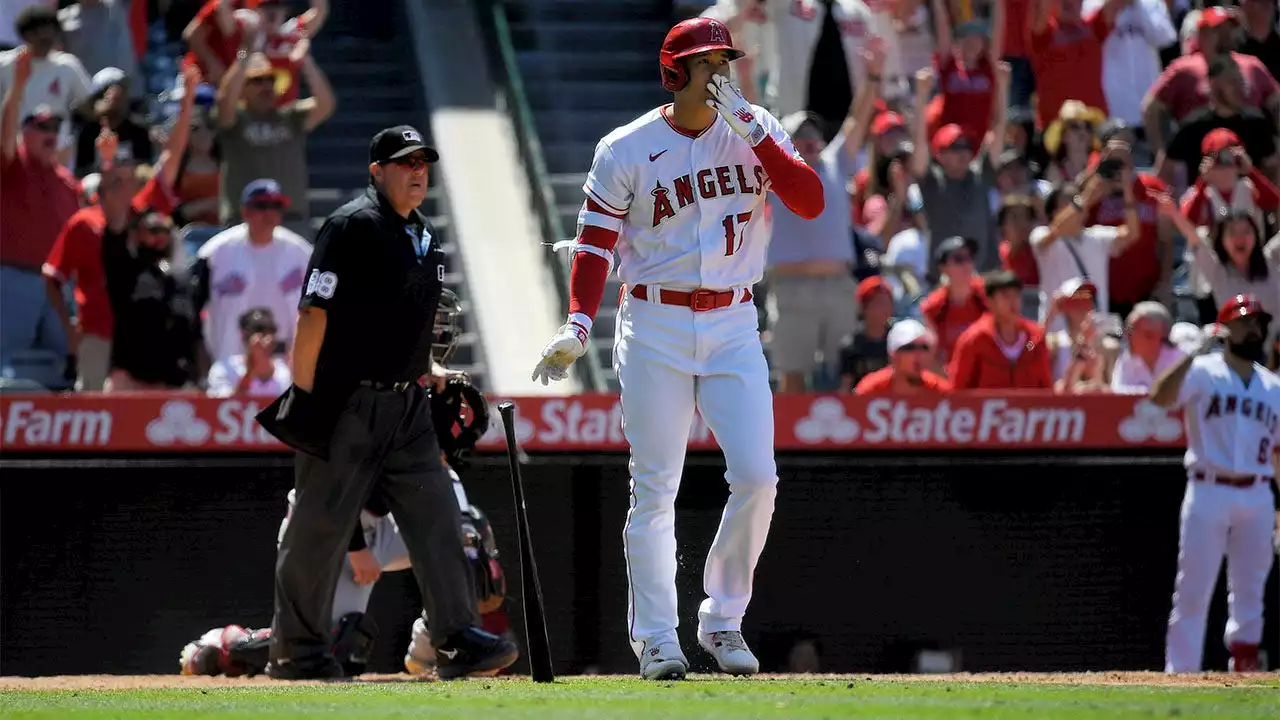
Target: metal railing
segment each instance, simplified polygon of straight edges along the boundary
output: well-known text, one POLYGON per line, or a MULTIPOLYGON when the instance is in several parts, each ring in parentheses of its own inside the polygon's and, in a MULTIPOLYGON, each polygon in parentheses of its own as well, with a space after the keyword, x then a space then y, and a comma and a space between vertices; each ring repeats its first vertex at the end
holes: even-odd
MULTIPOLYGON (((562 302, 568 303, 570 263, 550 246, 557 241, 571 237, 558 213, 547 167, 517 60, 504 0, 486 0, 478 5, 482 14, 482 24, 490 35, 491 53, 501 69, 506 109, 512 118, 531 194, 533 209, 539 222, 546 258, 562 302)), ((589 350, 574 366, 584 387, 590 391, 603 391, 606 387, 603 369, 596 352, 589 350)))

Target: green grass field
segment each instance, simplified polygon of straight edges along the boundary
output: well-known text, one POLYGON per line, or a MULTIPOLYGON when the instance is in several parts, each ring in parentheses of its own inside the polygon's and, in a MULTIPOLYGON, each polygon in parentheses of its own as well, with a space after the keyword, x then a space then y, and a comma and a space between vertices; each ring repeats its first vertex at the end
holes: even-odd
POLYGON ((572 677, 545 686, 514 678, 457 682, 364 682, 330 685, 265 683, 258 680, 209 682, 205 679, 169 678, 161 682, 137 682, 132 689, 105 689, 131 684, 99 676, 98 682, 56 683, 60 689, 41 689, 50 685, 3 677, 0 688, 0 717, 39 720, 78 718, 89 720, 192 720, 200 718, 267 718, 271 720, 434 718, 567 720, 574 718, 718 719, 773 718, 866 718, 903 720, 969 718, 1060 720, 1119 720, 1129 718, 1280 719, 1280 674, 1243 679, 1238 676, 1198 676, 1185 683, 1153 676, 1107 674, 1093 678, 1051 677, 913 679, 858 676, 737 680, 703 676, 679 683, 648 683, 630 678, 572 677))

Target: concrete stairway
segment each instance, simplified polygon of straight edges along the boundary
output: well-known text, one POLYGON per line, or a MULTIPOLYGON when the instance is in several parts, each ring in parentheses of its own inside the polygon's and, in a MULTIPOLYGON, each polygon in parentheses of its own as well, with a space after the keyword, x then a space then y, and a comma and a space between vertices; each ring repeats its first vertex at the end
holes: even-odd
MULTIPOLYGON (((548 166, 556 202, 566 237, 575 231, 576 216, 583 199, 582 186, 593 157, 595 145, 606 133, 669 99, 660 84, 657 57, 663 38, 671 23, 672 3, 668 0, 520 0, 510 4, 511 29, 522 76, 548 166)), ((618 285, 612 278, 593 332, 593 345, 605 368, 610 368, 618 285)), ((611 387, 616 390, 616 379, 606 372, 611 387)))
MULTIPOLYGON (((308 154, 313 224, 317 230, 330 212, 365 190, 368 180, 368 150, 371 137, 382 128, 407 123, 419 129, 430 142, 431 129, 428 124, 428 106, 418 79, 412 41, 402 28, 407 19, 401 2, 385 2, 387 12, 369 12, 369 3, 358 0, 331 0, 331 16, 311 47, 313 55, 330 80, 338 99, 338 112, 312 134, 308 143, 308 154)), ((431 181, 432 189, 420 209, 436 227, 446 255, 445 284, 462 298, 464 310, 469 307, 465 277, 452 238, 448 205, 440 190, 440 178, 436 172, 431 181)), ((464 312, 459 347, 449 365, 467 371, 483 389, 485 370, 478 337, 473 331, 473 324, 464 312)))

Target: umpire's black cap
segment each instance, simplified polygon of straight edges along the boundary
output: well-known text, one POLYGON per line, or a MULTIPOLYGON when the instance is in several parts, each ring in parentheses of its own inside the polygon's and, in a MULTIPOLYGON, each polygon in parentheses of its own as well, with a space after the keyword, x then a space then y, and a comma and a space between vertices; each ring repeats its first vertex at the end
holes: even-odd
POLYGON ((425 144, 422 135, 414 127, 407 125, 401 125, 382 130, 373 137, 370 147, 370 162, 382 164, 420 150, 424 151, 426 159, 429 163, 436 163, 439 159, 438 152, 433 148, 425 144))

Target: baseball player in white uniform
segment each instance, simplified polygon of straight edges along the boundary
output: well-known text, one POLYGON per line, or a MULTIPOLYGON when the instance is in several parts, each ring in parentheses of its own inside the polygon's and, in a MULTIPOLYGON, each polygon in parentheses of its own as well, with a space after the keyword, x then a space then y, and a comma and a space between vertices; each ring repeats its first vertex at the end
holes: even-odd
POLYGON ((730 61, 741 57, 723 23, 704 17, 679 22, 668 34, 659 53, 663 86, 674 93, 674 102, 649 111, 600 140, 587 181, 573 260, 568 320, 546 347, 533 375, 544 382, 566 378, 570 365, 583 354, 616 250, 624 286, 615 331, 614 364, 620 382, 624 433, 631 448, 631 506, 623 535, 629 583, 628 631, 644 679, 683 679, 688 665, 677 639, 675 503, 695 408, 712 431, 725 454, 730 496, 706 563, 697 639, 726 673, 753 674, 759 663, 742 638, 741 625, 751 594, 754 570, 770 526, 777 484, 772 400, 751 289, 763 276, 768 236, 762 221, 766 191, 773 191, 791 212, 812 220, 824 206, 821 180, 802 160, 776 118, 746 101, 728 79, 730 61))
POLYGON ((1199 672, 1201 668, 1208 609, 1224 555, 1227 561, 1229 615, 1224 640, 1231 653, 1231 669, 1239 672, 1258 671, 1265 585, 1273 560, 1273 536, 1276 520, 1270 486, 1275 480, 1276 447, 1280 442, 1280 378, 1260 365, 1271 317, 1252 296, 1237 295, 1225 304, 1218 314, 1219 337, 1225 337, 1225 351, 1209 354, 1217 337, 1211 337, 1156 381, 1150 396, 1155 404, 1183 409, 1188 447, 1185 457, 1188 481, 1181 512, 1178 568, 1166 641, 1166 673, 1199 672))

